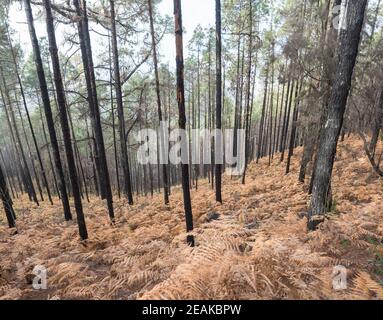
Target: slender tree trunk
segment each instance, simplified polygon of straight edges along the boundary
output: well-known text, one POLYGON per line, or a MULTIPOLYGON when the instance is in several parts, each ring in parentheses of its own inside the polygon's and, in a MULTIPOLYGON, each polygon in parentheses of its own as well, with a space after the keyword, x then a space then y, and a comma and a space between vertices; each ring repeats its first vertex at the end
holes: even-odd
POLYGON ((273 141, 272 154, 272 159, 274 158, 274 154, 276 150, 277 140, 278 121, 279 110, 280 100, 280 82, 278 82, 277 87, 277 96, 276 107, 274 123, 273 141))
POLYGON ((10 176, 13 173, 9 174, 6 169, 6 164, 3 153, 0 148, 0 155, 1 161, 2 161, 5 168, 4 173, 5 171, 4 175, 8 181, 8 183, 10 187, 12 195, 12 198, 16 198, 16 195, 14 191, 13 182, 10 176))
MULTIPOLYGON (((184 71, 183 48, 183 32, 182 21, 181 0, 174 0, 175 35, 176 49, 176 64, 177 68, 176 72, 177 76, 177 96, 179 115, 179 128, 185 132, 186 128, 185 100, 184 79, 184 71)), ((182 180, 183 198, 186 223, 186 230, 188 233, 193 231, 193 219, 189 183, 189 171, 188 164, 183 163, 181 164, 182 176, 182 180)), ((187 237, 187 242, 190 246, 194 246, 194 236, 190 234, 187 237)))
POLYGON ((88 122, 89 121, 85 120, 87 134, 88 146, 90 158, 92 165, 92 170, 94 186, 95 193, 96 193, 98 197, 100 194, 98 177, 97 164, 96 165, 95 146, 94 135, 91 136, 89 130, 88 122))
POLYGON ((286 102, 288 106, 286 111, 285 118, 286 120, 284 124, 284 130, 282 134, 282 150, 281 157, 280 161, 283 162, 285 153, 288 135, 288 133, 290 122, 291 110, 293 101, 294 85, 296 84, 296 80, 293 79, 292 82, 290 90, 290 96, 289 96, 287 101, 286 102))
POLYGON ((116 135, 115 116, 114 101, 113 92, 113 76, 112 59, 111 44, 112 40, 111 38, 109 42, 108 40, 109 63, 109 67, 110 87, 111 111, 112 121, 112 130, 113 140, 114 158, 116 174, 116 178, 117 186, 118 197, 121 198, 120 178, 119 173, 118 153, 117 148, 117 140, 116 135))
POLYGON ((262 154, 262 150, 263 144, 262 146, 263 136, 264 126, 266 113, 267 101, 268 86, 269 68, 269 62, 266 68, 265 82, 264 85, 264 95, 263 100, 261 117, 260 121, 258 137, 257 152, 257 158, 256 162, 258 163, 260 158, 262 154))
POLYGON ((124 181, 124 193, 128 198, 129 204, 133 205, 133 197, 131 187, 131 183, 129 163, 126 137, 125 120, 123 106, 120 71, 117 41, 117 35, 115 19, 115 15, 114 0, 110 0, 111 21, 112 41, 113 62, 114 66, 114 76, 116 96, 117 108, 118 115, 119 121, 119 127, 121 159, 124 181))
POLYGON ((67 114, 67 107, 61 73, 55 34, 53 18, 50 0, 44 0, 44 4, 46 15, 46 23, 49 45, 49 49, 52 63, 55 87, 56 87, 57 101, 59 111, 60 121, 64 142, 65 150, 69 172, 69 175, 73 194, 78 226, 81 239, 84 240, 88 238, 81 198, 76 168, 74 155, 72 147, 70 131, 67 114))
MULTIPOLYGON (((276 40, 272 39, 271 48, 271 89, 270 100, 269 109, 270 113, 269 128, 269 143, 268 147, 269 147, 268 153, 269 159, 269 166, 271 165, 272 153, 273 145, 272 141, 273 141, 273 129, 274 107, 274 97, 275 65, 275 41, 276 40)), ((271 24, 271 33, 273 29, 272 26, 272 22, 271 24)))
MULTIPOLYGON (((300 97, 299 97, 302 87, 303 83, 303 79, 301 79, 301 83, 298 91, 298 86, 295 94, 295 98, 293 116, 292 127, 290 137, 289 148, 286 167, 286 173, 287 175, 290 171, 291 158, 293 155, 297 133, 297 126, 298 118, 300 103, 300 97)), ((298 79, 297 82, 297 86, 299 82, 299 80, 298 79)))
POLYGON ((286 83, 284 78, 283 80, 282 91, 280 104, 280 108, 278 126, 277 136, 276 145, 276 152, 280 151, 280 147, 281 131, 282 122, 283 108, 284 101, 285 95, 286 83))
POLYGON ((222 203, 222 165, 221 160, 223 160, 223 147, 222 143, 223 135, 221 134, 222 128, 222 34, 221 11, 221 0, 215 0, 215 23, 216 41, 215 45, 216 65, 216 97, 215 101, 216 105, 216 127, 219 132, 219 135, 216 140, 215 145, 215 152, 218 153, 218 163, 215 164, 215 201, 222 203))
POLYGON ((252 7, 252 3, 250 0, 249 5, 249 30, 248 53, 248 60, 247 83, 247 91, 246 89, 247 95, 246 100, 245 123, 245 157, 244 170, 242 176, 242 184, 245 184, 246 173, 248 162, 248 152, 249 142, 248 144, 250 133, 250 106, 251 84, 251 80, 252 58, 252 52, 253 48, 252 44, 253 30, 253 18, 252 7))
MULTIPOLYGON (((222 127, 222 43, 221 10, 221 0, 216 0, 216 127, 221 133, 222 127)), ((215 166, 215 191, 216 201, 222 203, 222 165, 220 161, 215 166)), ((220 132, 220 136, 216 139, 215 144, 215 149, 219 156, 219 159, 223 158, 223 148, 222 141, 223 137, 220 132)))
POLYGON ((285 129, 286 125, 287 113, 288 108, 289 100, 290 93, 292 89, 291 76, 291 75, 289 72, 288 79, 287 90, 286 94, 284 110, 283 115, 282 127, 280 137, 279 152, 282 153, 283 144, 284 138, 285 129))
MULTIPOLYGON (((79 34, 81 54, 85 73, 90 111, 95 137, 97 149, 97 155, 99 156, 100 166, 99 174, 101 195, 106 197, 108 209, 108 214, 113 224, 114 222, 114 218, 113 197, 111 187, 108 167, 103 136, 100 113, 98 102, 97 91, 92 55, 92 51, 90 39, 86 5, 86 0, 81 0, 81 7, 79 1, 80 0, 74 0, 76 12, 79 17, 77 25, 79 34)), ((133 204, 133 198, 131 192, 128 193, 129 202, 133 204)), ((130 179, 128 181, 129 184, 130 179)))
MULTIPOLYGON (((157 109, 160 126, 163 120, 162 113, 160 91, 160 83, 159 79, 158 66, 156 44, 153 16, 152 0, 148 0, 148 4, 150 25, 152 42, 153 59, 155 74, 156 89, 157 105, 157 109)), ((162 173, 162 177, 164 188, 164 200, 165 204, 169 204, 169 185, 167 173, 167 167, 166 163, 161 165, 162 173)), ((162 130, 160 130, 160 138, 159 136, 160 144, 160 150, 161 154, 160 158, 164 161, 166 156, 165 151, 165 138, 163 134, 162 130)))
POLYGON ((42 100, 50 138, 56 170, 57 172, 60 195, 63 206, 65 220, 71 220, 72 216, 70 210, 69 201, 65 181, 63 168, 60 156, 59 146, 57 139, 49 96, 48 91, 39 45, 35 31, 30 0, 24 0, 25 8, 28 24, 29 31, 34 53, 34 57, 40 88, 42 100))
POLYGON ((12 204, 12 201, 9 195, 8 189, 6 183, 5 176, 1 167, 0 165, 0 198, 2 202, 6 216, 9 228, 15 228, 16 226, 15 219, 15 215, 12 204))
POLYGON ((236 88, 235 101, 234 120, 234 124, 233 145, 233 156, 236 157, 237 155, 237 141, 239 125, 239 95, 240 89, 239 91, 240 85, 240 64, 241 42, 241 37, 242 36, 238 35, 237 48, 237 56, 236 77, 236 88))
POLYGON ((376 109, 376 113, 374 119, 372 135, 372 137, 369 148, 370 152, 373 158, 375 156, 376 148, 379 139, 379 135, 381 130, 383 126, 383 91, 382 89, 379 95, 377 104, 376 109))

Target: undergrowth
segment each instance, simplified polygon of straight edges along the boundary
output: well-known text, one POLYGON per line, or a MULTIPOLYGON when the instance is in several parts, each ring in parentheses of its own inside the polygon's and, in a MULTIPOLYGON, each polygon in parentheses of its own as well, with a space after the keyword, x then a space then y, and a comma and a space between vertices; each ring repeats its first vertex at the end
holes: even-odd
POLYGON ((18 217, 18 234, 13 236, 2 219, 0 230, 0 299, 267 299, 383 299, 383 257, 383 202, 381 182, 373 173, 363 152, 361 142, 352 138, 340 144, 333 174, 332 188, 334 196, 333 211, 316 232, 307 233, 305 214, 309 200, 306 186, 297 182, 301 148, 295 151, 290 175, 284 176, 285 169, 276 156, 270 168, 267 160, 249 166, 246 185, 241 185, 239 180, 225 177, 223 183, 224 205, 217 204, 208 181, 200 181, 198 191, 192 190, 192 197, 196 244, 194 249, 186 247, 185 240, 182 193, 179 187, 173 188, 169 207, 164 206, 162 195, 156 195, 152 198, 139 197, 133 206, 129 206, 126 200, 115 198, 116 226, 109 225, 105 202, 95 198, 89 203, 83 202, 90 239, 80 244, 75 222, 63 223, 63 213, 57 198, 54 206, 44 203, 38 208, 25 199, 15 200, 15 206, 18 217), (35 265, 44 265, 48 271, 48 290, 35 292, 28 283, 35 265), (332 270, 337 264, 347 267, 347 290, 335 291, 332 287, 332 270), (355 160, 350 156, 350 152, 356 152, 355 160))

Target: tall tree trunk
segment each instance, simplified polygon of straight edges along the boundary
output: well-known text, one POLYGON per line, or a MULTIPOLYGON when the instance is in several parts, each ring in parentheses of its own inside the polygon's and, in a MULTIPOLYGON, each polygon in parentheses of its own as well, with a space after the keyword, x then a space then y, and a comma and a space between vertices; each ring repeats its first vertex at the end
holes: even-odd
MULTIPOLYGON (((323 59, 322 63, 323 67, 321 76, 322 80, 320 84, 323 98, 321 102, 322 108, 320 119, 316 132, 317 138, 319 140, 324 126, 327 115, 328 103, 334 75, 335 67, 336 62, 334 58, 338 49, 337 42, 338 44, 338 32, 334 25, 333 20, 336 16, 337 12, 336 7, 341 6, 343 0, 330 0, 333 2, 329 3, 329 8, 332 8, 329 13, 328 20, 326 28, 326 32, 324 34, 324 53, 322 57, 323 59)), ((313 170, 311 178, 309 190, 309 194, 311 194, 315 177, 315 170, 313 170)), ((316 167, 317 159, 317 154, 316 152, 314 163, 314 168, 316 167)), ((314 147, 312 152, 315 152, 314 147)), ((340 28, 340 24, 338 27, 340 28)))
POLYGON ((375 155, 376 150, 378 139, 379 141, 379 135, 381 130, 383 126, 383 91, 382 89, 379 95, 376 107, 376 111, 374 119, 372 135, 372 138, 369 147, 370 152, 373 158, 375 155))
POLYGON ((117 108, 119 123, 119 127, 121 159, 124 181, 124 193, 128 198, 129 204, 133 205, 133 197, 131 187, 131 183, 129 163, 127 145, 126 137, 125 120, 123 106, 120 71, 117 41, 117 35, 115 17, 115 13, 114 0, 110 0, 111 21, 112 41, 113 62, 114 66, 114 77, 116 96, 117 108))
POLYGON ((361 0, 359 1, 349 1, 347 11, 347 29, 340 32, 340 44, 338 56, 338 64, 336 70, 328 104, 328 109, 325 121, 325 125, 321 131, 317 155, 317 162, 315 168, 315 176, 313 184, 313 191, 308 214, 308 226, 309 230, 314 230, 323 219, 322 215, 326 212, 326 208, 327 196, 331 182, 331 178, 336 151, 339 136, 342 126, 344 113, 351 84, 352 76, 358 51, 367 0, 361 0))
POLYGON ((112 130, 113 140, 114 158, 116 175, 116 179, 118 196, 120 199, 121 197, 120 179, 119 172, 118 154, 117 147, 116 129, 115 120, 114 98, 113 93, 113 76, 112 59, 111 44, 112 40, 111 38, 109 42, 108 40, 109 63, 109 67, 110 89, 111 110, 112 122, 112 130))
MULTIPOLYGON (((288 174, 290 171, 291 158, 293 155, 297 133, 297 127, 299 111, 300 103, 300 98, 299 96, 302 89, 303 83, 303 79, 301 79, 301 83, 298 91, 298 86, 295 94, 295 98, 293 114, 292 127, 290 137, 289 147, 287 161, 286 168, 286 172, 284 173, 288 174)), ((299 80, 298 79, 297 82, 297 86, 299 82, 299 80)))
MULTIPOLYGON (((186 129, 185 99, 184 80, 184 70, 183 47, 183 32, 182 21, 181 0, 174 0, 175 35, 176 49, 176 64, 177 86, 177 96, 179 115, 179 127, 184 133, 186 129)), ((193 219, 189 183, 189 171, 188 164, 182 162, 181 166, 182 174, 182 180, 183 198, 186 223, 186 230, 188 233, 193 231, 193 219)), ((194 246, 194 236, 190 234, 187 237, 187 242, 190 246, 194 246)))
POLYGON ((285 103, 283 115, 282 127, 280 137, 279 152, 282 153, 283 144, 284 140, 284 136, 286 123, 288 106, 289 102, 290 93, 292 89, 292 83, 291 74, 289 70, 286 96, 284 103, 285 103))
MULTIPOLYGON (((211 66, 212 62, 211 55, 212 57, 211 42, 211 34, 209 29, 208 40, 208 92, 208 109, 206 114, 205 115, 205 128, 210 130, 212 127, 212 104, 211 91, 212 93, 211 84, 211 66)), ((203 165, 204 169, 204 177, 206 177, 206 169, 208 169, 209 173, 208 178, 210 183, 211 181, 212 183, 213 179, 211 169, 211 163, 209 166, 205 165, 203 165)), ((211 147, 211 155, 213 151, 213 147, 211 147)))
POLYGON ((15 220, 15 215, 12 204, 12 201, 9 195, 8 189, 6 183, 5 176, 1 167, 0 165, 0 198, 2 202, 6 216, 9 228, 14 228, 16 227, 15 220))
MULTIPOLYGON (((273 135, 273 129, 274 107, 274 97, 275 65, 275 41, 276 40, 272 39, 271 48, 271 89, 269 111, 270 111, 269 134, 269 143, 268 147, 269 147, 268 153, 269 159, 269 166, 271 165, 272 153, 273 145, 272 141, 273 135)), ((271 24, 271 33, 273 29, 272 21, 271 24)))
MULTIPOLYGON (((216 0, 216 128, 221 132, 222 128, 222 42, 221 9, 221 0, 216 0)), ((216 201, 222 203, 222 165, 220 162, 215 164, 215 191, 216 201)), ((218 158, 223 158, 223 148, 222 141, 223 137, 220 132, 220 136, 216 139, 215 144, 215 148, 216 152, 220 157, 218 158)))
POLYGON ((283 107, 285 95, 286 81, 284 77, 283 77, 281 81, 283 81, 282 87, 282 91, 280 105, 279 115, 278 126, 277 134, 276 147, 275 145, 276 150, 275 150, 276 152, 280 151, 280 147, 281 129, 282 123, 283 107))
POLYGON ((272 154, 272 159, 274 158, 274 154, 276 150, 277 140, 278 121, 279 110, 280 98, 280 83, 278 80, 277 89, 277 96, 276 107, 274 123, 273 141, 272 154))
POLYGON ((7 162, 6 164, 3 153, 0 148, 0 158, 3 163, 3 164, 5 168, 4 173, 5 171, 4 175, 8 181, 8 183, 10 187, 12 195, 12 198, 16 198, 17 194, 16 196, 13 185, 13 182, 10 176, 11 176, 12 172, 9 174, 7 173, 6 166, 7 162))
MULTIPOLYGON (((97 90, 94 69, 88 22, 86 4, 86 0, 81 0, 81 7, 79 1, 80 0, 74 0, 76 11, 79 18, 77 23, 79 35, 81 53, 85 74, 90 112, 93 127, 95 135, 97 150, 97 154, 99 157, 100 165, 99 178, 101 195, 105 197, 107 201, 108 213, 113 224, 114 222, 114 218, 113 197, 111 187, 108 167, 106 155, 99 108, 97 94, 97 90)), ((130 204, 133 203, 133 198, 130 191, 128 194, 130 204)))
POLYGON ((268 62, 266 69, 265 81, 264 86, 264 95, 263 100, 261 117, 260 121, 258 137, 257 150, 257 157, 256 162, 258 163, 259 160, 262 155, 262 150, 263 144, 262 146, 263 136, 264 126, 266 113, 267 101, 268 86, 269 68, 269 64, 268 62))
POLYGON ((239 125, 239 95, 240 89, 239 91, 240 85, 240 67, 241 41, 241 36, 239 33, 238 37, 237 46, 237 55, 236 76, 236 86, 235 101, 234 120, 234 124, 233 145, 233 156, 236 157, 237 155, 237 141, 239 125))
POLYGON ((251 85, 251 81, 252 59, 252 54, 253 46, 252 48, 253 25, 252 1, 249 1, 249 30, 248 53, 248 60, 247 83, 247 91, 246 89, 247 95, 246 100, 245 123, 245 157, 244 170, 242 176, 242 184, 245 184, 246 172, 248 163, 248 152, 249 142, 248 144, 250 133, 250 125, 249 127, 250 119, 250 105, 251 85))
POLYGON ((95 193, 96 193, 98 197, 100 194, 98 177, 97 164, 96 165, 95 146, 94 136, 92 133, 92 136, 90 135, 88 123, 87 119, 85 120, 87 136, 89 153, 90 158, 92 165, 92 170, 94 186, 95 193))
MULTIPOLYGON (((156 91, 157 103, 157 109, 160 126, 163 120, 162 113, 160 91, 160 86, 158 68, 156 44, 153 16, 152 0, 148 0, 148 4, 150 25, 152 42, 153 59, 155 74, 156 91)), ((167 165, 162 163, 162 176, 164 188, 164 200, 165 204, 169 204, 169 185, 167 173, 167 165)), ((167 156, 165 153, 165 137, 163 136, 164 132, 160 129, 160 151, 162 154, 160 158, 164 161, 167 156)))
POLYGON ((65 150, 69 173, 70 180, 73 194, 79 232, 81 239, 84 240, 88 238, 81 198, 77 173, 76 168, 74 155, 72 147, 70 131, 67 114, 67 107, 61 73, 55 34, 53 18, 50 0, 44 0, 44 4, 46 16, 46 24, 48 39, 53 71, 54 81, 56 89, 57 101, 59 112, 60 121, 64 143, 65 150))
POLYGON ((64 216, 67 221, 73 219, 70 210, 69 201, 66 187, 64 173, 60 155, 59 147, 57 139, 49 96, 41 55, 40 49, 35 30, 30 0, 24 0, 25 8, 28 24, 29 31, 34 53, 34 58, 38 77, 42 100, 50 138, 53 154, 55 166, 57 172, 59 189, 64 212, 64 216))
POLYGON ((285 110, 286 114, 285 113, 285 118, 284 129, 282 133, 282 146, 281 157, 280 161, 283 162, 285 153, 288 135, 289 128, 290 122, 291 110, 293 101, 294 85, 296 85, 297 80, 293 79, 291 85, 290 91, 290 95, 287 100, 286 103, 287 110, 285 110))

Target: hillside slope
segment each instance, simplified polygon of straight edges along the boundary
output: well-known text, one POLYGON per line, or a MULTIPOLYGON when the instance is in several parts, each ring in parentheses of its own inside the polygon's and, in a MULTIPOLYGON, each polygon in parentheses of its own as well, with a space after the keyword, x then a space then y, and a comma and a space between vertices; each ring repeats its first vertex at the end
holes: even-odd
POLYGON ((2 220, 0 230, 0 299, 9 299, 204 299, 383 299, 383 198, 382 183, 372 171, 362 149, 361 141, 351 138, 339 146, 333 177, 334 209, 319 230, 311 233, 306 232, 307 186, 296 182, 301 150, 296 150, 290 175, 284 176, 285 167, 277 156, 270 168, 267 160, 249 166, 247 185, 241 185, 239 180, 225 177, 223 183, 224 205, 215 204, 214 193, 206 181, 201 181, 198 191, 192 190, 193 213, 195 221, 196 249, 188 248, 184 243, 185 238, 182 196, 179 188, 173 188, 170 207, 163 206, 162 195, 155 195, 153 199, 140 197, 132 208, 123 200, 115 200, 117 224, 111 227, 103 201, 94 198, 90 204, 84 203, 90 239, 85 243, 79 243, 76 222, 66 223, 61 220, 63 215, 58 200, 53 207, 46 204, 36 208, 25 200, 16 202, 19 234, 13 236, 2 220), (34 291, 28 283, 35 265, 44 265, 48 271, 48 290, 34 291), (332 289, 332 271, 337 264, 347 267, 348 289, 341 291, 332 289))

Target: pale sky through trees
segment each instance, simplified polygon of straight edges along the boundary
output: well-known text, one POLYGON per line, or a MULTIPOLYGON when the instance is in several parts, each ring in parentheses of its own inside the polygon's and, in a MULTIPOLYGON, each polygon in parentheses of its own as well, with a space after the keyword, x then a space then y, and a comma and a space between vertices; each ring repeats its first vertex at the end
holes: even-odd
MULTIPOLYGON (((182 3, 184 34, 184 49, 187 54, 187 45, 192 37, 194 29, 200 24, 203 28, 207 28, 209 25, 214 27, 215 21, 215 0, 183 0, 182 3)), ((175 61, 175 47, 173 35, 167 35, 163 40, 160 50, 160 54, 164 56, 164 58, 172 63, 175 61)), ((165 15, 167 14, 172 16, 173 12, 173 0, 163 0, 159 7, 161 15, 165 15)))
MULTIPOLYGON (((210 26, 214 26, 215 20, 215 13, 214 9, 215 4, 214 0, 183 0, 182 2, 184 33, 184 44, 185 56, 187 56, 188 50, 187 45, 193 34, 193 30, 200 24, 202 28, 206 28, 210 26)), ((22 46, 24 53, 28 55, 31 51, 31 47, 25 15, 24 9, 18 4, 14 4, 10 12, 10 22, 12 29, 16 31, 16 35, 22 46)), ((159 53, 161 57, 161 63, 169 63, 175 67, 175 45, 173 33, 168 35, 165 35, 161 42, 159 53)), ((173 0, 162 0, 158 8, 158 13, 162 16, 168 15, 173 19, 173 0)), ((35 16, 36 20, 36 30, 39 37, 45 36, 45 25, 42 23, 41 14, 35 16)), ((60 44, 64 40, 61 34, 57 32, 58 43, 60 44)), ((36 9, 33 14, 37 14, 36 9)), ((175 28, 172 24, 170 27, 175 28)), ((87 1, 91 3, 93 1, 87 1)))

